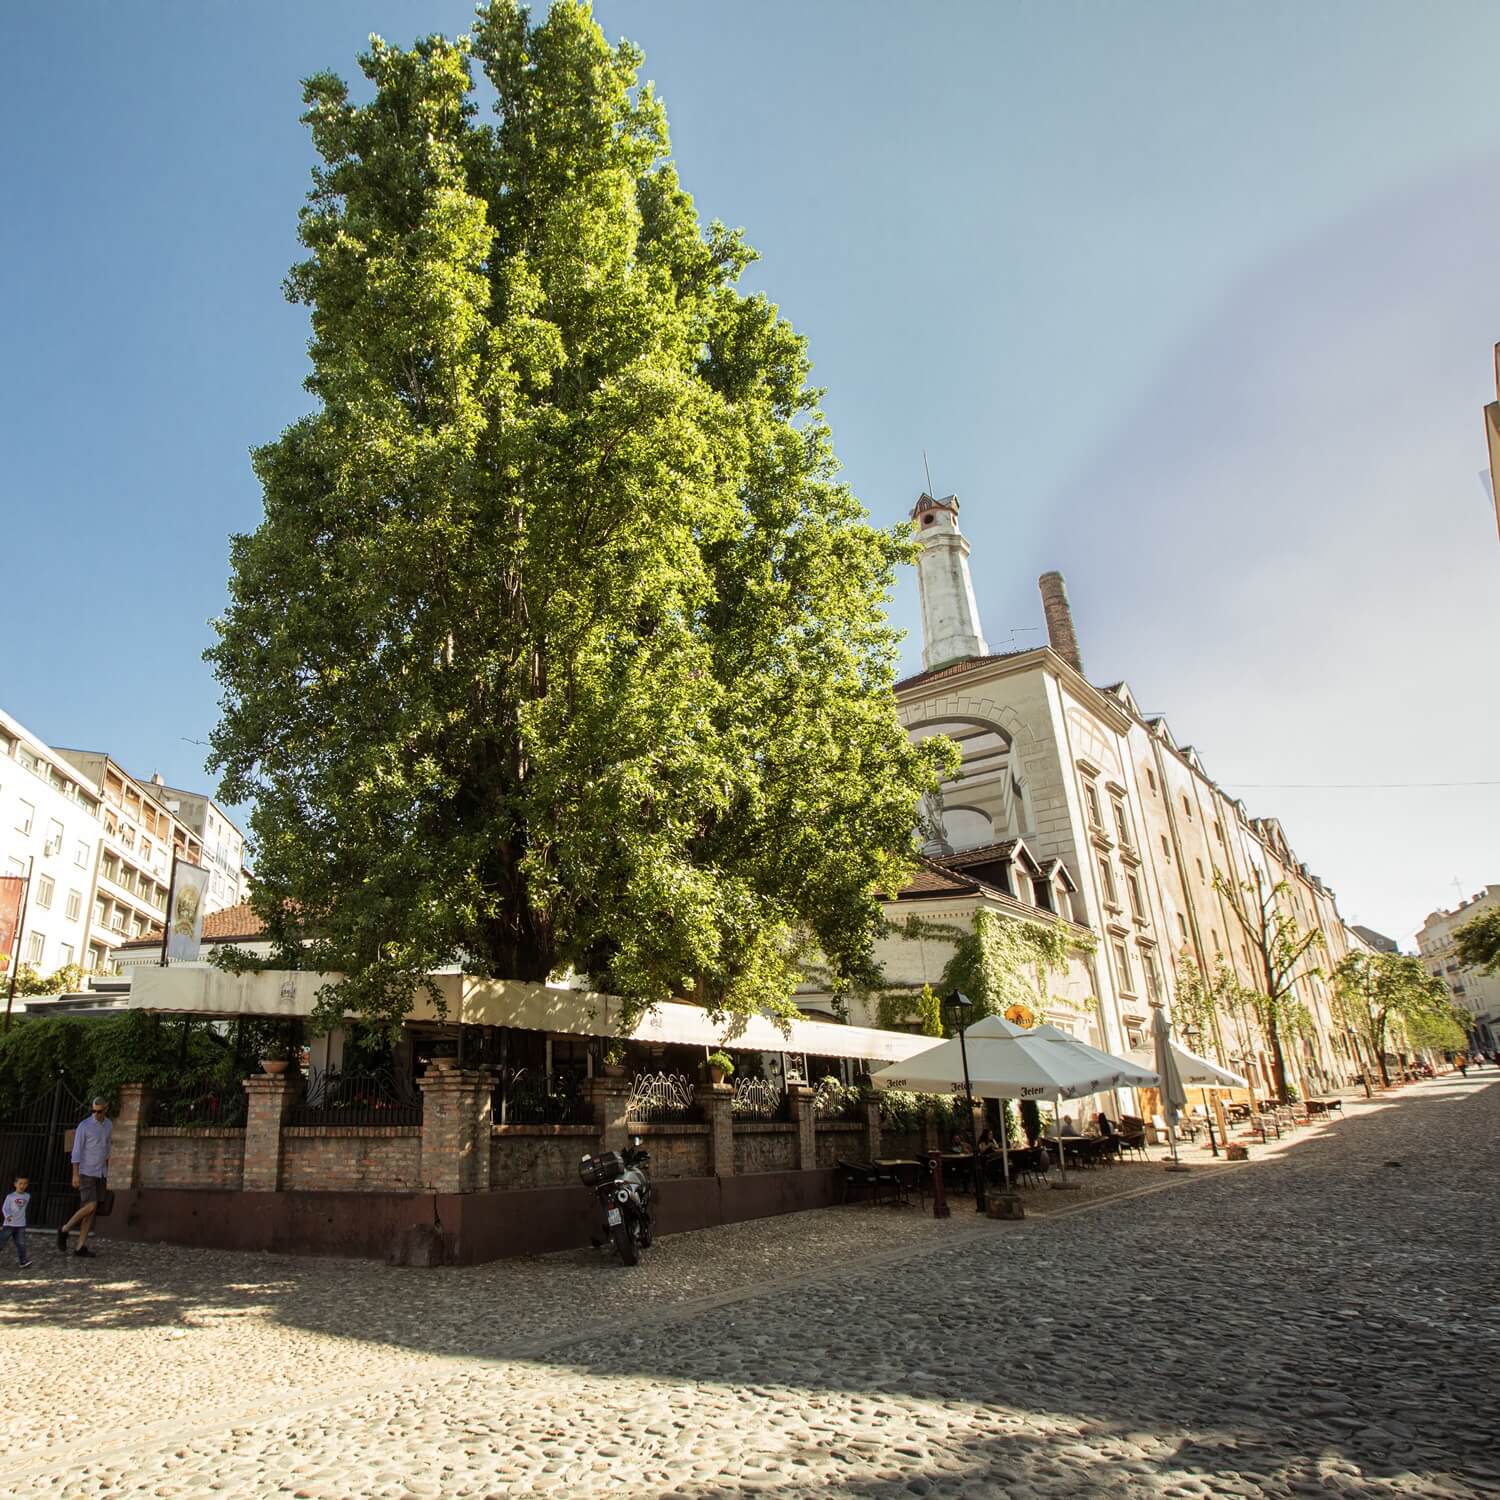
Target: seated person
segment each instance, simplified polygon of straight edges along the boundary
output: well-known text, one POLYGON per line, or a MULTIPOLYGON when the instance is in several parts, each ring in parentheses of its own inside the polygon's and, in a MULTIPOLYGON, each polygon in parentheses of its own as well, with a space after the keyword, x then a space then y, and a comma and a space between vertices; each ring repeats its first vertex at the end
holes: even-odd
POLYGON ((992 1153, 999 1153, 1000 1145, 992 1128, 987 1125, 978 1137, 977 1148, 979 1154, 984 1155, 992 1153))
POLYGON ((1116 1132, 1114 1124, 1102 1110, 1095 1118, 1095 1124, 1098 1134, 1105 1139, 1113 1136, 1116 1132))
POLYGON ((1061 1122, 1060 1133, 1062 1137, 1077 1137, 1081 1135, 1071 1115, 1064 1115, 1061 1122))
POLYGON ((966 1155, 971 1154, 967 1139, 960 1133, 955 1131, 949 1147, 950 1154, 959 1154, 966 1155))

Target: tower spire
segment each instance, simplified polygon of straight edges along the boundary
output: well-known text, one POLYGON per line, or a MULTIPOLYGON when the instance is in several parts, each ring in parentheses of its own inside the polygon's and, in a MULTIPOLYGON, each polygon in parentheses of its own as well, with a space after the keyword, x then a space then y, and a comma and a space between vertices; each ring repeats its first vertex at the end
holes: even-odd
POLYGON ((923 663, 926 670, 988 654, 988 647, 982 635, 968 561, 970 547, 958 526, 959 501, 956 494, 937 499, 924 491, 911 512, 920 548, 917 565, 923 624, 923 663))

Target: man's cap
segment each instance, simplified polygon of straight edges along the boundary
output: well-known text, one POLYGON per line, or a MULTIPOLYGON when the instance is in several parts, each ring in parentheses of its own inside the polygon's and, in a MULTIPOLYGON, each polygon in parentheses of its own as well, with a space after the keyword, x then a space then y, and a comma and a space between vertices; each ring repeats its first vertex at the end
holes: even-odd
POLYGON ((101 1107, 108 1108, 108 1100, 103 1096, 96 1096, 92 1101, 91 1108, 99 1108, 101 1107))

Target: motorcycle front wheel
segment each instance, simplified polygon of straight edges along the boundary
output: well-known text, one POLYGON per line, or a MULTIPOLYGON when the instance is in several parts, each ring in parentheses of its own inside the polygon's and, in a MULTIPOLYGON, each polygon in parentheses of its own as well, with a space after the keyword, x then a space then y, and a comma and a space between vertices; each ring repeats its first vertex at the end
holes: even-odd
POLYGON ((629 1225, 624 1223, 612 1227, 611 1234, 614 1246, 624 1265, 631 1266, 637 1264, 639 1259, 639 1250, 629 1225))
POLYGON ((640 1222, 639 1237, 639 1243, 642 1248, 649 1248, 653 1241, 652 1217, 648 1214, 643 1216, 640 1222))

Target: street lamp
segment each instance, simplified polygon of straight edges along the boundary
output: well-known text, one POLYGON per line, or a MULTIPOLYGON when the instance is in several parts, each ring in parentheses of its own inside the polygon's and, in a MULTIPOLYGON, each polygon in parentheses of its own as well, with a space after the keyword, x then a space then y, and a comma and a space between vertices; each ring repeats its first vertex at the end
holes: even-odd
POLYGON ((973 1010, 973 1002, 960 991, 955 990, 946 997, 945 1003, 958 1013, 957 1020, 965 1088, 965 1099, 969 1122, 976 1201, 976 1212, 983 1214, 986 1210, 982 1164, 978 1153, 972 1094, 966 1053, 965 1028, 968 1013, 973 1010))

